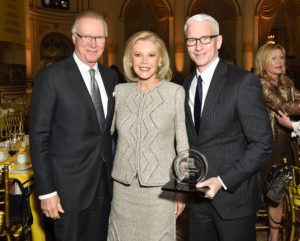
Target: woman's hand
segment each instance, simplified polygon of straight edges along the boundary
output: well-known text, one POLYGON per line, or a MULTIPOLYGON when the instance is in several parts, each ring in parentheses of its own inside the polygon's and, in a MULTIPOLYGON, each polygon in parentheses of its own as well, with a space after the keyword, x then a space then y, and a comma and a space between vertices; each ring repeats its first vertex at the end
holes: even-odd
POLYGON ((278 110, 278 114, 276 114, 276 118, 280 125, 281 125, 287 128, 292 129, 293 129, 292 124, 292 122, 289 117, 282 112, 283 111, 278 110))
POLYGON ((177 219, 178 217, 183 211, 186 205, 186 198, 184 194, 182 193, 176 193, 174 204, 174 213, 176 216, 177 219))

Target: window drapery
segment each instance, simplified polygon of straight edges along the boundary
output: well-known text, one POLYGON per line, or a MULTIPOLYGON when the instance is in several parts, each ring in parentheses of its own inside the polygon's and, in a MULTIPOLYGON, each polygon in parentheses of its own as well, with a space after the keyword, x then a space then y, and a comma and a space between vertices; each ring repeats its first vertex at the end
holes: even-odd
POLYGON ((275 19, 277 13, 280 7, 283 7, 283 11, 285 19, 287 31, 293 47, 297 51, 295 52, 300 52, 300 47, 296 44, 300 37, 300 31, 293 31, 293 29, 300 29, 300 0, 263 0, 260 5, 258 10, 259 22, 259 34, 258 32, 259 40, 259 46, 265 43, 270 32, 275 19))

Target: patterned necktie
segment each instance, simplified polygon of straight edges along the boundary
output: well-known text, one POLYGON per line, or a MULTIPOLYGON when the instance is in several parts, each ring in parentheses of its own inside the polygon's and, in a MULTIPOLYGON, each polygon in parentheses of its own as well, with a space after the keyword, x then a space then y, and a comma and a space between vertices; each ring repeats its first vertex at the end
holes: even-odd
POLYGON ((198 79, 197 86, 195 94, 194 109, 194 120, 196 133, 199 134, 200 125, 201 121, 201 114, 202 96, 202 79, 200 75, 199 75, 198 79))
POLYGON ((101 98, 101 94, 95 77, 95 71, 94 69, 90 69, 89 71, 91 78, 91 96, 94 107, 96 111, 97 117, 101 132, 102 131, 104 126, 105 121, 105 117, 103 107, 101 98))

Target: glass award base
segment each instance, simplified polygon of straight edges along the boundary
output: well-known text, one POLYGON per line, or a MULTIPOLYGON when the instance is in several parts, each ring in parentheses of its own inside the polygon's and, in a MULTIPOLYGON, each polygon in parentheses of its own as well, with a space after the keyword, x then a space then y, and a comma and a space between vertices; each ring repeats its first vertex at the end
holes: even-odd
POLYGON ((207 187, 196 188, 195 184, 180 183, 174 179, 172 180, 171 180, 166 184, 162 187, 162 190, 167 191, 179 192, 186 193, 196 193, 202 196, 205 196, 205 192, 209 190, 209 188, 207 187))

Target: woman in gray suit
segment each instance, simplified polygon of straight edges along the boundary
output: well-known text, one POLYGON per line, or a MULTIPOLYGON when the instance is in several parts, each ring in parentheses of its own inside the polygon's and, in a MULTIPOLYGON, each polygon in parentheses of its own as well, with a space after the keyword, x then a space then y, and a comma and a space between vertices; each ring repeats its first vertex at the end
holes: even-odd
POLYGON ((115 98, 115 113, 111 132, 118 131, 118 139, 115 159, 112 173, 114 190, 110 219, 108 240, 137 241, 146 240, 151 241, 166 240, 175 241, 175 219, 184 209, 184 196, 171 193, 166 193, 161 190, 161 186, 170 181, 172 160, 178 152, 188 149, 188 143, 185 122, 184 100, 185 96, 183 87, 170 82, 171 74, 169 63, 169 59, 166 48, 163 42, 156 34, 146 31, 135 33, 128 41, 126 47, 123 61, 126 79, 131 83, 117 85, 114 92, 115 98))

